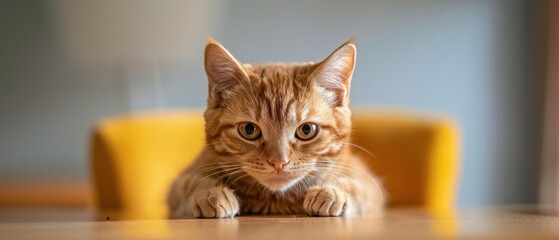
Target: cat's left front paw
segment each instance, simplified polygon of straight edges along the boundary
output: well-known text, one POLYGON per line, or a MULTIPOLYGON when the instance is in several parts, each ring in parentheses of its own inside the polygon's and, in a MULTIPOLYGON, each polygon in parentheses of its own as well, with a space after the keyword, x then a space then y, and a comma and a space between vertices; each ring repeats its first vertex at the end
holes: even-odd
POLYGON ((340 189, 335 187, 318 187, 310 190, 307 194, 304 201, 304 208, 310 216, 339 216, 348 215, 351 209, 351 203, 350 198, 347 193, 340 189))

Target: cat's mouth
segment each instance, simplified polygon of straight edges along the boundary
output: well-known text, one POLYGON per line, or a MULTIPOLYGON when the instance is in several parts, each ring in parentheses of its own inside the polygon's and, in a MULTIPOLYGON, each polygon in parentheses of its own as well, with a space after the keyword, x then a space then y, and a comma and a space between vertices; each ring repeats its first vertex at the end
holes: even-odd
POLYGON ((281 182, 286 182, 291 180, 292 179, 284 174, 274 174, 272 175, 268 178, 268 179, 272 181, 281 182))
POLYGON ((266 187, 272 191, 284 191, 295 185, 297 183, 303 178, 301 177, 296 177, 288 176, 287 174, 283 173, 275 173, 269 175, 262 179, 260 179, 261 184, 262 184, 266 187))

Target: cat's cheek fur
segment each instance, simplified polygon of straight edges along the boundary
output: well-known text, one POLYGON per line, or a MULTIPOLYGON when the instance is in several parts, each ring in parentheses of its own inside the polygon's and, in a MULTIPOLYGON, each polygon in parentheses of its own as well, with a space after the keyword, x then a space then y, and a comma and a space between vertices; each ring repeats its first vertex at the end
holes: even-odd
POLYGON ((330 216, 346 216, 350 215, 352 206, 351 197, 344 191, 336 187, 332 186, 326 186, 322 187, 315 187, 310 189, 306 196, 304 200, 303 206, 306 211, 308 215, 313 216, 332 217, 330 216))
POLYGON ((189 203, 185 210, 191 213, 191 217, 202 218, 231 218, 238 214, 240 209, 238 200, 232 190, 226 187, 215 187, 194 193, 186 202, 189 203))

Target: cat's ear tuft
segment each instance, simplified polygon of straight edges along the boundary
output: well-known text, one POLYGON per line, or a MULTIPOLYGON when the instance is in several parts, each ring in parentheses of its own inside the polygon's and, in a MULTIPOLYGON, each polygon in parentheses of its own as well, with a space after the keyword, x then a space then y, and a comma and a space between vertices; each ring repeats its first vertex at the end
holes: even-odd
POLYGON ((350 84, 356 61, 356 51, 355 38, 351 38, 343 44, 326 58, 326 59, 319 63, 317 68, 313 72, 310 77, 312 81, 314 81, 324 90, 327 97, 333 106, 347 106, 349 102, 349 96, 350 84))
POLYGON ((248 75, 240 63, 220 44, 216 41, 208 37, 206 48, 205 46, 204 63, 205 69, 208 79, 210 99, 218 97, 225 90, 229 89, 233 86, 241 81, 248 81, 248 75))

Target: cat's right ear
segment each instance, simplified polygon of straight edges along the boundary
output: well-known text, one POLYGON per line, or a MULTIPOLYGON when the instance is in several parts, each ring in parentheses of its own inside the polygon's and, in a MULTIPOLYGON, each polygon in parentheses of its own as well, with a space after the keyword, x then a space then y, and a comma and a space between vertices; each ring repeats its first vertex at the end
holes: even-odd
POLYGON ((205 69, 208 79, 210 99, 216 100, 222 97, 221 95, 236 84, 238 84, 242 81, 248 81, 248 75, 239 62, 220 44, 212 39, 208 39, 205 49, 204 61, 205 69))
POLYGON ((356 52, 355 39, 353 38, 347 41, 332 53, 324 60, 318 64, 318 67, 314 70, 309 78, 317 82, 320 87, 322 88, 325 95, 333 106, 347 106, 349 102, 349 96, 350 84, 356 61, 356 52))

